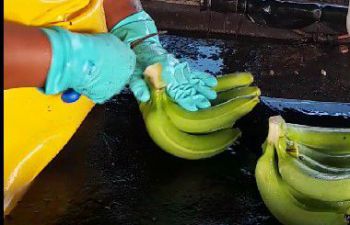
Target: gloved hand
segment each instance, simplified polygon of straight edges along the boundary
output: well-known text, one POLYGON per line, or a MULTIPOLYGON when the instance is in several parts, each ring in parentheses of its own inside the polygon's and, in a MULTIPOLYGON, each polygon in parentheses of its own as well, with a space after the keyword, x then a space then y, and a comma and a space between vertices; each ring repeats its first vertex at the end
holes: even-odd
POLYGON ((44 28, 42 29, 49 39, 51 44, 52 52, 52 56, 50 68, 47 77, 46 84, 44 90, 45 94, 57 94, 71 88, 77 92, 86 96, 97 103, 102 103, 121 91, 129 81, 135 67, 136 61, 135 53, 124 43, 113 35, 108 33, 106 34, 84 34, 74 33, 58 27, 53 28, 44 28))
MULTIPOLYGON (((218 84, 216 78, 206 73, 200 72, 193 72, 189 67, 188 63, 177 60, 173 55, 168 53, 162 46, 158 36, 154 36, 144 40, 144 41, 134 47, 134 51, 136 55, 137 62, 135 72, 132 76, 129 85, 136 98, 140 101, 145 102, 150 99, 150 95, 148 87, 146 83, 143 79, 143 72, 147 66, 159 63, 162 65, 162 78, 166 85, 167 94, 182 107, 190 111, 196 111, 199 109, 210 107, 210 99, 216 99, 216 93, 212 88, 218 84)), ((146 12, 142 11, 128 17, 117 24, 112 28, 111 32, 123 41, 130 45, 133 42, 147 36, 158 32, 154 22, 146 12)))

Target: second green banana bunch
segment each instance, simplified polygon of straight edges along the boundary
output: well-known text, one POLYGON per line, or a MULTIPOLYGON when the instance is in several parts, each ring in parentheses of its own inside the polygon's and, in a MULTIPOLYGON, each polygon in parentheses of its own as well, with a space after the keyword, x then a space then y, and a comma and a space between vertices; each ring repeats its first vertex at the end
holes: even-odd
POLYGON ((287 123, 279 116, 270 118, 268 138, 263 146, 263 155, 259 160, 256 169, 256 179, 260 193, 265 203, 275 217, 281 222, 286 225, 350 225, 350 129, 312 127, 287 123))
POLYGON ((167 95, 163 87, 161 77, 161 64, 156 64, 148 67, 145 71, 144 74, 151 87, 151 100, 146 103, 140 103, 140 109, 142 113, 148 133, 156 144, 165 151, 175 156, 187 159, 199 159, 211 157, 224 151, 240 137, 241 133, 239 129, 232 128, 236 121, 251 111, 259 102, 260 90, 256 87, 249 86, 253 81, 253 76, 249 73, 241 73, 226 75, 218 78, 218 84, 215 89, 218 93, 218 98, 211 102, 212 107, 208 109, 203 109, 196 112, 190 112, 183 109, 171 100, 167 95))

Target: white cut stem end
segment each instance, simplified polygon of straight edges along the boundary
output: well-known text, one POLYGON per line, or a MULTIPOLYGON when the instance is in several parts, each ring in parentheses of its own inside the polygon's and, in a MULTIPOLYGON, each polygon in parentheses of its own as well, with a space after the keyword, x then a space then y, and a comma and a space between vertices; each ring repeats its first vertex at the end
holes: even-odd
POLYGON ((285 125, 285 123, 284 119, 280 116, 273 116, 275 117, 270 117, 269 122, 269 130, 268 137, 267 139, 269 143, 277 144, 284 131, 282 130, 285 125))
POLYGON ((156 63, 147 67, 144 72, 144 75, 145 77, 152 86, 157 90, 163 89, 166 85, 162 79, 162 75, 161 77, 162 71, 162 66, 160 63, 156 63))

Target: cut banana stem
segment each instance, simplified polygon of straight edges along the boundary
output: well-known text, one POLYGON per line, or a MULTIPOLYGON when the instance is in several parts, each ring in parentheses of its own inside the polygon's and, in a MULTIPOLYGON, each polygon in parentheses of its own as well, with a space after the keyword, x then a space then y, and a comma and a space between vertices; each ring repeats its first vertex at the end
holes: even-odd
POLYGON ((346 136, 350 133, 350 129, 316 128, 291 124, 287 124, 280 116, 270 118, 269 127, 269 133, 266 141, 263 147, 263 155, 259 160, 256 169, 256 177, 259 190, 266 205, 279 221, 286 225, 349 225, 350 205, 350 165, 346 165, 347 155, 343 154, 350 146, 346 146, 343 142, 338 143, 340 147, 332 140, 330 144, 323 141, 320 143, 314 141, 318 139, 330 139, 341 136, 346 136), (337 165, 337 159, 341 163, 341 167, 337 165), (308 140, 308 135, 311 136, 312 141, 308 140), (332 149, 327 150, 332 145, 332 149), (325 156, 330 156, 330 160, 325 156), (330 161, 332 166, 328 165, 330 161), (288 132, 292 131, 292 135, 288 132))
POLYGON ((249 85, 253 83, 254 79, 251 73, 232 73, 234 74, 229 74, 222 76, 217 77, 218 83, 214 90, 218 92, 225 91, 239 87, 249 86, 249 85))
POLYGON ((144 75, 146 79, 151 85, 155 90, 159 90, 163 89, 166 85, 162 79, 162 75, 161 77, 162 71, 162 66, 160 63, 156 63, 147 67, 144 72, 144 75))

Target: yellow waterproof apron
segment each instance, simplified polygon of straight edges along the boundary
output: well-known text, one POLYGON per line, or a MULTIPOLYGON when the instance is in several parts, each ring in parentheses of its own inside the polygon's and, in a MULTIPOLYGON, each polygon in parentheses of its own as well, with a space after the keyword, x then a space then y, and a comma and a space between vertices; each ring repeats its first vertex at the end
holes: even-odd
MULTIPOLYGON (((63 102, 60 96, 47 96, 40 92, 35 88, 19 88, 15 89, 5 90, 4 95, 4 211, 7 215, 24 193, 31 182, 57 154, 69 140, 92 108, 94 104, 85 97, 81 97, 77 102, 68 104, 63 102)), ((103 7, 103 0, 4 0, 4 19, 18 22, 22 24, 33 26, 60 26, 73 31, 94 33, 107 31, 103 7)))

